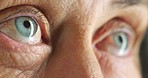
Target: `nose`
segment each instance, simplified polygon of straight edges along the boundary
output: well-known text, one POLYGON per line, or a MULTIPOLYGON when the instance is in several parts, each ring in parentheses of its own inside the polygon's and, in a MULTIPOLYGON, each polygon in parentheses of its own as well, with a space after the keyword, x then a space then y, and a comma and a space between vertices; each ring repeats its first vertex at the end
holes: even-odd
POLYGON ((48 61, 46 73, 46 77, 49 78, 103 78, 102 72, 101 71, 100 66, 97 60, 92 47, 91 38, 90 31, 89 27, 86 27, 77 25, 73 25, 69 24, 70 25, 63 26, 61 29, 61 33, 58 38, 59 39, 53 40, 55 43, 53 49, 53 53, 50 57, 48 61))

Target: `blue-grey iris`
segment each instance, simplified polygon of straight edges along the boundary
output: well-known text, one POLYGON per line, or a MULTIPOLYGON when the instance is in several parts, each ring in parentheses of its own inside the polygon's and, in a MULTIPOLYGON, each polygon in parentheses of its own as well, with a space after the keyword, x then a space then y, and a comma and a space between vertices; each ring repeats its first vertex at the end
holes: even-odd
POLYGON ((115 33, 113 36, 114 42, 116 46, 120 49, 119 54, 124 54, 124 51, 125 53, 128 46, 128 39, 126 34, 122 32, 118 32, 120 33, 115 33))
POLYGON ((35 20, 30 17, 27 17, 23 16, 21 17, 17 17, 15 20, 15 25, 18 31, 22 36, 26 37, 30 37, 34 36, 34 35, 37 31, 38 26, 35 20))

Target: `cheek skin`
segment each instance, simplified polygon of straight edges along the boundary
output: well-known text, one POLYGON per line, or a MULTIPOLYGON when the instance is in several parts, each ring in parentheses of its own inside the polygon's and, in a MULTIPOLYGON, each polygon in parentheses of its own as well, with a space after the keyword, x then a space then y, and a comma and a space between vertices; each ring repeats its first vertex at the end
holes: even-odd
MULTIPOLYGON (((5 73, 7 75, 8 74, 12 74, 7 76, 6 76, 8 78, 8 76, 14 76, 14 78, 17 76, 20 77, 20 76, 25 77, 29 77, 35 73, 35 71, 39 70, 39 69, 43 63, 47 60, 47 58, 51 51, 51 48, 48 46, 44 44, 31 45, 25 44, 20 43, 12 40, 6 36, 4 34, 0 33, 0 70, 4 71, 0 73, 1 74, 5 73), (23 72, 25 73, 22 73, 23 72)), ((5 75, 1 77, 5 78, 5 76, 5 75)))
POLYGON ((100 53, 96 52, 96 55, 102 71, 104 76, 104 78, 141 78, 140 71, 139 72, 139 67, 137 67, 137 63, 135 63, 135 61, 134 57, 117 57, 113 55, 105 53, 100 53), (134 72, 134 76, 133 74, 134 72))

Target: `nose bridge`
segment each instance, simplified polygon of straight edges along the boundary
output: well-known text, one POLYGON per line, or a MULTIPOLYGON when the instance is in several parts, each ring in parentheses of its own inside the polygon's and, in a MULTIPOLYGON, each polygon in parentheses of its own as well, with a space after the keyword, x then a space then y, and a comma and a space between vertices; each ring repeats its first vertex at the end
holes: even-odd
MULTIPOLYGON (((57 47, 55 51, 54 57, 51 59, 56 60, 52 62, 54 63, 49 63, 49 69, 50 71, 52 68, 56 68, 57 70, 54 69, 54 71, 59 71, 55 73, 60 73, 60 78, 102 78, 102 73, 97 60, 93 51, 91 43, 90 32, 88 27, 84 28, 83 26, 79 26, 80 24, 74 24, 73 22, 73 25, 64 25, 63 30, 56 47, 57 47), (56 64, 52 66, 54 67, 50 67, 53 64, 56 64), (76 26, 74 25, 78 25, 76 26)), ((52 70, 51 73, 53 73, 52 70)))
MULTIPOLYGON (((70 30, 71 32, 72 33, 67 33, 67 35, 69 34, 68 38, 67 39, 69 40, 63 39, 65 40, 63 44, 63 48, 65 51, 63 52, 66 52, 68 56, 67 58, 68 58, 67 62, 72 63, 67 65, 71 66, 68 68, 74 68, 71 70, 77 75, 81 77, 79 78, 101 78, 101 73, 102 73, 97 60, 93 51, 91 43, 91 39, 89 34, 89 30, 88 28, 84 29, 86 28, 79 28, 75 27, 77 28, 70 30), (72 70, 74 69, 76 69, 76 70, 72 70)), ((80 27, 82 26, 77 26, 80 27)), ((71 29, 70 27, 69 29, 71 29)))

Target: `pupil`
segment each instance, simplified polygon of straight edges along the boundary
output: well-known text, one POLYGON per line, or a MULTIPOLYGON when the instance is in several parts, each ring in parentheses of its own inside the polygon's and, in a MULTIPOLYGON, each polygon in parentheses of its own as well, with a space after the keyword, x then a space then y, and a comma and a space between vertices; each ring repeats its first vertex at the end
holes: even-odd
POLYGON ((123 42, 123 40, 121 36, 119 36, 119 40, 122 44, 123 42))
POLYGON ((31 25, 29 21, 24 21, 24 23, 23 23, 25 27, 26 28, 30 28, 31 25))

